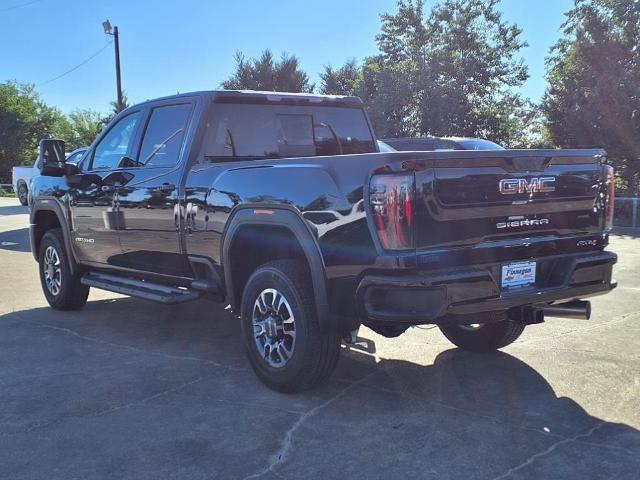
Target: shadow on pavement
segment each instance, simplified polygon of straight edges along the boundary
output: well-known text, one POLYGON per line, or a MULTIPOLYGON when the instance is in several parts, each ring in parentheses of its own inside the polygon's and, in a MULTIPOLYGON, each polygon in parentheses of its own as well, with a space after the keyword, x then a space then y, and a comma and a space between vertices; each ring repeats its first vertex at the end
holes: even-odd
POLYGON ((24 252, 30 252, 29 229, 27 228, 22 228, 22 229, 0 232, 0 250, 4 250, 24 252))
POLYGON ((611 231, 611 235, 618 236, 622 238, 640 238, 640 228, 624 227, 613 227, 615 228, 611 231))
POLYGON ((19 205, 19 206, 12 205, 10 206, 0 206, 0 216, 6 216, 24 214, 28 214, 29 210, 27 206, 23 206, 19 205))
POLYGON ((241 347, 238 320, 227 311, 206 301, 162 308, 132 298, 91 302, 80 312, 60 312, 39 308, 1 316, 0 364, 5 364, 0 381, 0 431, 16 431, 15 441, 1 441, 0 462, 15 469, 25 444, 30 447, 29 462, 38 457, 44 466, 27 470, 32 474, 45 474, 64 464, 67 477, 91 476, 97 465, 118 464, 118 474, 128 478, 191 477, 185 473, 209 473, 220 478, 243 478, 271 465, 276 477, 299 478, 303 470, 308 478, 500 478, 503 474, 515 478, 629 478, 640 469, 640 432, 630 426, 603 421, 592 416, 571 398, 557 396, 550 384, 532 367, 507 353, 473 354, 454 349, 441 352, 429 366, 375 356, 374 340, 362 339, 368 345, 365 349, 345 348, 337 370, 328 385, 299 395, 282 395, 266 390, 250 372, 241 347), (106 409, 110 413, 77 418, 68 428, 62 423, 42 432, 28 424, 49 425, 27 408, 35 391, 46 400, 48 407, 82 412, 107 407, 90 405, 114 398, 150 398, 127 409, 106 409), (24 365, 40 374, 80 364, 85 374, 43 384, 35 377, 29 387, 24 365), (187 382, 213 366, 225 366, 205 381, 196 380, 179 391, 152 382, 187 382), (12 389, 11 369, 21 373, 20 388, 12 389), (47 453, 53 440, 66 447, 55 455, 47 453), (162 398, 137 390, 168 390, 162 398), (255 414, 247 412, 246 404, 260 406, 255 414), (282 457, 276 454, 289 441, 290 445, 282 457), (89 433, 107 429, 111 437, 89 433), (183 437, 190 440, 180 448, 175 447, 183 437), (271 410, 273 405, 294 413, 271 410))

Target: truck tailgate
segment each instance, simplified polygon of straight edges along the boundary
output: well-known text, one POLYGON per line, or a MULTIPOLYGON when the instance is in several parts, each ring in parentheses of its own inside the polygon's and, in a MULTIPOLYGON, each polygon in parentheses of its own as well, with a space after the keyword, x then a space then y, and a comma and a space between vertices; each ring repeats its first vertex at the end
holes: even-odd
POLYGON ((474 246, 481 243, 512 238, 521 239, 545 236, 562 236, 582 234, 596 234, 603 231, 605 184, 606 180, 601 163, 604 152, 600 150, 506 150, 502 151, 473 152, 474 156, 462 156, 471 152, 448 152, 450 157, 415 165, 416 197, 416 215, 414 227, 414 244, 418 250, 437 247, 474 246))

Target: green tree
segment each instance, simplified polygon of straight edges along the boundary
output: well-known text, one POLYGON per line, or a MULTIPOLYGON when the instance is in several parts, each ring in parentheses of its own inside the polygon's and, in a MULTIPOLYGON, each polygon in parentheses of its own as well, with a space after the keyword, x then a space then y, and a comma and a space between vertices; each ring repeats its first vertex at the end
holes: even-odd
POLYGON ((21 84, 11 81, 0 84, 0 179, 2 183, 10 181, 12 166, 32 163, 37 155, 38 142, 42 138, 53 136, 64 124, 64 118, 60 112, 44 103, 34 89, 33 85, 21 84))
POLYGON ((488 138, 504 146, 515 148, 550 148, 554 147, 539 107, 528 100, 524 99, 520 96, 509 92, 505 92, 495 98, 489 99, 479 108, 481 122, 478 126, 478 136, 488 138))
POLYGON ((419 122, 415 84, 410 66, 407 61, 390 62, 385 60, 382 56, 366 58, 363 66, 362 85, 359 93, 366 106, 377 136, 381 138, 390 137, 416 136, 421 134, 419 122))
POLYGON ((553 47, 551 55, 548 59, 548 77, 549 85, 543 100, 543 109, 552 139, 558 146, 574 148, 593 147, 604 147, 627 188, 636 195, 640 188, 640 49, 640 2, 629 0, 576 0, 574 8, 568 13, 564 28, 564 37, 553 47))
POLYGON ((354 59, 347 62, 341 67, 335 69, 329 65, 324 67, 324 71, 320 74, 321 82, 320 91, 322 94, 343 95, 358 95, 362 78, 361 70, 354 59))
POLYGON ((315 86, 309 82, 308 75, 300 69, 299 61, 296 57, 283 54, 280 60, 275 60, 270 50, 265 50, 258 59, 247 60, 241 52, 235 54, 236 70, 232 76, 221 84, 224 89, 241 89, 288 92, 313 92, 315 86))
POLYGON ((107 124, 121 112, 130 106, 130 104, 125 90, 122 93, 122 102, 120 103, 116 100, 109 103, 111 107, 111 112, 101 119, 103 126, 107 124))
POLYGON ((119 103, 118 100, 117 100, 110 102, 110 104, 112 108, 112 113, 111 118, 112 118, 116 115, 130 106, 126 92, 127 91, 123 91, 122 94, 122 99, 119 103))
POLYGON ((362 94, 377 130, 381 136, 427 134, 442 136, 457 135, 486 137, 510 146, 518 146, 523 140, 519 133, 532 117, 532 106, 512 91, 528 78, 527 68, 517 54, 527 44, 520 40, 521 29, 504 21, 496 6, 499 0, 445 0, 426 14, 423 0, 399 0, 397 13, 382 15, 382 27, 377 39, 380 55, 365 60, 362 94))
POLYGON ((67 115, 68 131, 67 136, 60 135, 66 142, 66 151, 69 152, 77 148, 90 145, 103 129, 106 124, 106 119, 98 112, 90 110, 77 110, 67 115))

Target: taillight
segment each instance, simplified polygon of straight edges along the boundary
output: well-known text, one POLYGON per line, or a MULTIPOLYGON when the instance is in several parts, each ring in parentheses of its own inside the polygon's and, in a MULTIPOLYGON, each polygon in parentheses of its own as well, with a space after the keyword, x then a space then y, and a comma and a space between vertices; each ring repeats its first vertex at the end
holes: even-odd
POLYGON ((383 248, 396 250, 413 248, 413 220, 414 184, 413 175, 406 175, 376 175, 372 177, 370 185, 370 203, 377 234, 383 248))
POLYGON ((614 206, 615 196, 615 180, 614 171, 613 167, 609 165, 604 166, 606 172, 607 182, 607 198, 605 220, 605 230, 608 231, 613 228, 614 206))

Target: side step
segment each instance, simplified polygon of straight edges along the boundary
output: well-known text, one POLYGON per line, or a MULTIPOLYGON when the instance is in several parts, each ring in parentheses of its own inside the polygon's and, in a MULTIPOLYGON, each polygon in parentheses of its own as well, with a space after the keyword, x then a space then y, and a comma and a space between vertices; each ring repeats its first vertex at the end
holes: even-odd
POLYGON ((96 272, 88 272, 81 278, 81 284, 130 296, 158 302, 168 304, 180 303, 198 299, 202 293, 189 289, 182 289, 148 281, 135 279, 111 274, 96 272))

